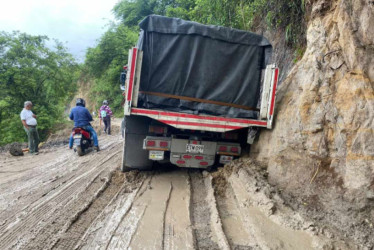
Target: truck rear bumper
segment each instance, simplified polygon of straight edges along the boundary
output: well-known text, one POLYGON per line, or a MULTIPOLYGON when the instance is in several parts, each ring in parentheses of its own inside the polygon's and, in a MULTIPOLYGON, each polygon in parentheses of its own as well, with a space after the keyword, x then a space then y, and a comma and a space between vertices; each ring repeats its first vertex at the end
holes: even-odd
POLYGON ((149 151, 149 160, 160 161, 168 160, 173 164, 179 167, 198 168, 207 168, 212 166, 219 162, 223 164, 227 163, 232 160, 235 156, 239 156, 241 152, 241 148, 239 143, 195 140, 171 138, 172 137, 165 137, 147 136, 144 140, 143 145, 143 149, 149 151), (167 156, 170 159, 166 159, 167 156))

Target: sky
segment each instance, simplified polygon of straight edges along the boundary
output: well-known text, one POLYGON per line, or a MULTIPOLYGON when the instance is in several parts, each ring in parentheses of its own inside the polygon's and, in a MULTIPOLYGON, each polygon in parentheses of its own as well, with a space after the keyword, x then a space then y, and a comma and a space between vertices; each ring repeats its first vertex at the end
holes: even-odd
POLYGON ((114 20, 111 10, 119 0, 98 0, 94 1, 90 0, 0 0, 0 31, 10 32, 17 30, 32 35, 47 35, 50 39, 54 38, 62 42, 79 62, 83 62, 85 53, 87 48, 96 46, 97 40, 107 29, 109 22, 114 20))

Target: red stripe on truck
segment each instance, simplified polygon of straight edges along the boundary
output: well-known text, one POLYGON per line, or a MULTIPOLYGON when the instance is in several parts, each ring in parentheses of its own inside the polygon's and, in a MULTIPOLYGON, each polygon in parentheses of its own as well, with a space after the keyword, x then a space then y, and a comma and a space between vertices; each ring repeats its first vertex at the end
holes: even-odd
POLYGON ((278 74, 279 70, 277 67, 275 70, 274 82, 272 94, 271 104, 270 111, 270 115, 273 115, 274 108, 275 98, 276 89, 278 80, 278 74))
POLYGON ((135 71, 135 65, 137 52, 137 48, 133 48, 132 54, 131 67, 129 83, 128 93, 127 97, 127 101, 131 101, 132 97, 133 84, 135 71))
POLYGON ((242 126, 232 126, 228 125, 212 124, 203 123, 191 122, 178 121, 162 120, 157 120, 159 121, 167 124, 174 125, 179 125, 194 126, 205 127, 216 128, 233 129, 239 129, 244 127, 242 126))
POLYGON ((154 115, 167 116, 176 117, 187 118, 205 120, 214 121, 231 122, 248 124, 255 125, 267 126, 267 122, 266 121, 262 121, 248 120, 242 119, 228 118, 218 117, 202 116, 186 114, 168 112, 151 110, 140 109, 136 108, 132 108, 131 112, 134 114, 141 114, 154 115))

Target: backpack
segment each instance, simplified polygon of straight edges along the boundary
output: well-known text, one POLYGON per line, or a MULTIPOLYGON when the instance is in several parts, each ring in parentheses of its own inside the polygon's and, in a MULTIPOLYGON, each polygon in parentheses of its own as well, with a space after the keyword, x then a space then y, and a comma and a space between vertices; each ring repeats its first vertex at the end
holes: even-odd
POLYGON ((101 114, 101 118, 105 118, 107 116, 107 112, 104 110, 103 110, 99 113, 101 114))

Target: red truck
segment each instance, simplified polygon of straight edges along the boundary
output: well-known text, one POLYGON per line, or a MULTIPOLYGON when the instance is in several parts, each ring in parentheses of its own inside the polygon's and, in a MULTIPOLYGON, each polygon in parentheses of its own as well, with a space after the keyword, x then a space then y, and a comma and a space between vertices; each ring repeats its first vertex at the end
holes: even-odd
POLYGON ((141 32, 137 45, 129 51, 127 78, 124 83, 124 122, 123 133, 124 137, 123 150, 122 171, 128 171, 132 169, 150 169, 154 162, 169 162, 179 167, 200 168, 208 169, 217 164, 225 164, 240 156, 244 146, 253 142, 256 127, 272 128, 277 83, 279 71, 275 64, 269 64, 273 46, 262 36, 249 32, 224 27, 203 25, 195 22, 185 21, 181 19, 150 15, 140 23, 141 32))

